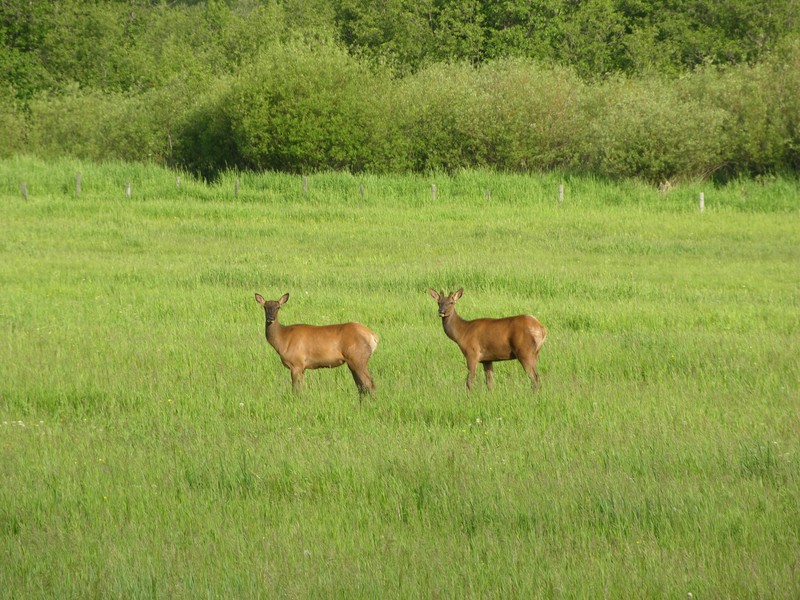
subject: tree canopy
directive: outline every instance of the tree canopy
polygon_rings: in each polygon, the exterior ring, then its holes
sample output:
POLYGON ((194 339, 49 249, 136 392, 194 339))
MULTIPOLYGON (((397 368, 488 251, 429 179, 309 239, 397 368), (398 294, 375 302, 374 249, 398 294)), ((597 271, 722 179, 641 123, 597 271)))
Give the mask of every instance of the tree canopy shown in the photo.
POLYGON ((108 90, 141 89, 160 85, 175 72, 193 68, 227 73, 254 60, 261 48, 277 40, 320 38, 335 40, 355 56, 366 57, 401 74, 414 72, 433 63, 465 61, 476 65, 500 58, 526 58, 571 68, 585 78, 656 71, 673 75, 709 63, 720 65, 754 64, 799 36, 800 10, 797 0, 471 0, 336 0, 218 0, 165 2, 157 0, 61 0, 51 3, 23 0, 0 0, 0 80, 12 84, 21 98, 28 98, 38 91, 58 89, 71 83, 108 90))

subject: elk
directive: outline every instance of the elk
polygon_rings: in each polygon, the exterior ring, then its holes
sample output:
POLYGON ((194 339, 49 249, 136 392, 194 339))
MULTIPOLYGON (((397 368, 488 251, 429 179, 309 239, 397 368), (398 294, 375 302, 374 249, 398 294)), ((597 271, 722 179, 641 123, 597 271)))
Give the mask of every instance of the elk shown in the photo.
POLYGON ((532 315, 521 315, 503 318, 481 318, 473 320, 464 320, 456 312, 455 303, 463 295, 463 288, 446 296, 444 292, 437 293, 434 289, 429 288, 430 295, 438 302, 438 314, 442 321, 444 331, 449 338, 456 342, 466 359, 468 370, 466 385, 468 392, 472 389, 478 363, 483 365, 487 386, 490 390, 494 384, 493 362, 516 359, 520 362, 530 378, 534 393, 539 389, 540 377, 536 368, 540 351, 547 336, 547 329, 532 315))
POLYGON ((255 299, 264 308, 266 320, 265 333, 267 342, 279 353, 282 364, 290 370, 291 374, 293 392, 298 393, 304 386, 304 373, 306 369, 332 368, 347 364, 357 387, 360 397, 375 390, 374 381, 368 370, 368 361, 377 346, 379 340, 378 336, 365 326, 353 322, 333 325, 317 326, 302 324, 283 326, 278 321, 278 310, 289 300, 289 293, 284 294, 278 301, 268 301, 256 292, 255 299))

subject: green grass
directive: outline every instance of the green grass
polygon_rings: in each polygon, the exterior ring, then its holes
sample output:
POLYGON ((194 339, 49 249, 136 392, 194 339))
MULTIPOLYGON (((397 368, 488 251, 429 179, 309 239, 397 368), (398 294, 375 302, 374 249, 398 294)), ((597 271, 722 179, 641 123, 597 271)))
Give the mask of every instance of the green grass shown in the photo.
POLYGON ((398 177, 310 175, 307 195, 298 176, 229 174, 212 186, 156 168, 119 164, 46 163, 20 158, 0 162, 0 584, 0 596, 9 598, 302 597, 594 597, 797 598, 800 594, 800 393, 800 241, 798 183, 786 180, 686 185, 664 195, 643 185, 545 175, 528 177, 482 173, 398 177), (256 290, 271 299, 290 291, 281 322, 330 323, 358 319, 382 336, 371 364, 378 395, 361 403, 346 369, 308 371, 306 393, 292 397, 289 372, 263 338, 263 312, 253 299, 256 290), (466 289, 458 307, 464 318, 533 313, 551 332, 541 356, 542 390, 535 398, 518 363, 496 364, 496 390, 465 394, 465 360, 442 330, 427 288, 466 289), (74 196, 74 173, 82 172, 82 195, 74 196), (697 212, 698 192, 705 191, 706 212, 697 212), (558 207, 558 184, 564 181, 566 201, 558 207), (27 202, 18 193, 23 179, 29 187, 27 202))

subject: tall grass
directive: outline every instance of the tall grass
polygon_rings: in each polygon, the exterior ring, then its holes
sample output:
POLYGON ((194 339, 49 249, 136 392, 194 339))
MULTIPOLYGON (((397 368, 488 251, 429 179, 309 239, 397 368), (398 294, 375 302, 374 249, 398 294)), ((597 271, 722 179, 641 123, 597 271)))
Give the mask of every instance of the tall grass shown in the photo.
POLYGON ((311 176, 305 193, 301 177, 229 173, 211 187, 159 168, 15 159, 0 162, 1 257, 0 346, 0 587, 5 597, 389 597, 472 596, 797 597, 800 548, 798 391, 800 245, 796 181, 740 181, 722 188, 682 186, 665 195, 643 185, 570 178, 559 207, 556 175, 540 178, 469 171, 450 176, 360 177, 337 173, 311 176), (310 371, 304 395, 292 397, 289 374, 263 338, 263 315, 252 295, 257 291, 271 298, 292 294, 281 315, 284 323, 362 321, 382 337, 370 366, 379 387, 376 396, 359 404, 350 375, 342 369, 310 371), (465 394, 465 360, 442 331, 426 288, 466 289, 458 307, 465 318, 532 313, 551 331, 541 357, 543 390, 535 397, 519 364, 498 363, 495 390, 465 394), (706 213, 695 206, 698 191, 706 191, 706 213), (74 196, 74 173, 82 172, 82 194, 74 196), (22 178, 30 188, 27 202, 18 195, 22 178), (125 181, 133 180, 131 200, 123 194, 125 181))

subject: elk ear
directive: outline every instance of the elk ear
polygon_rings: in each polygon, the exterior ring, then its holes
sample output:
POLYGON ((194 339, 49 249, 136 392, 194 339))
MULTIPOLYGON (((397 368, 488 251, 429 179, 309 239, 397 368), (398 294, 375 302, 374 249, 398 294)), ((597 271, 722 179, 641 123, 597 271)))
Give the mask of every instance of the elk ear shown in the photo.
POLYGON ((460 288, 458 291, 453 294, 453 300, 456 301, 462 296, 463 292, 463 288, 460 288))
POLYGON ((279 306, 281 306, 287 302, 289 298, 289 293, 285 293, 278 301, 279 306))
POLYGON ((258 293, 256 293, 255 296, 256 301, 261 305, 263 306, 266 302, 266 300, 258 293))
POLYGON ((437 301, 439 300, 440 296, 433 288, 429 288, 429 292, 432 297, 437 301))

